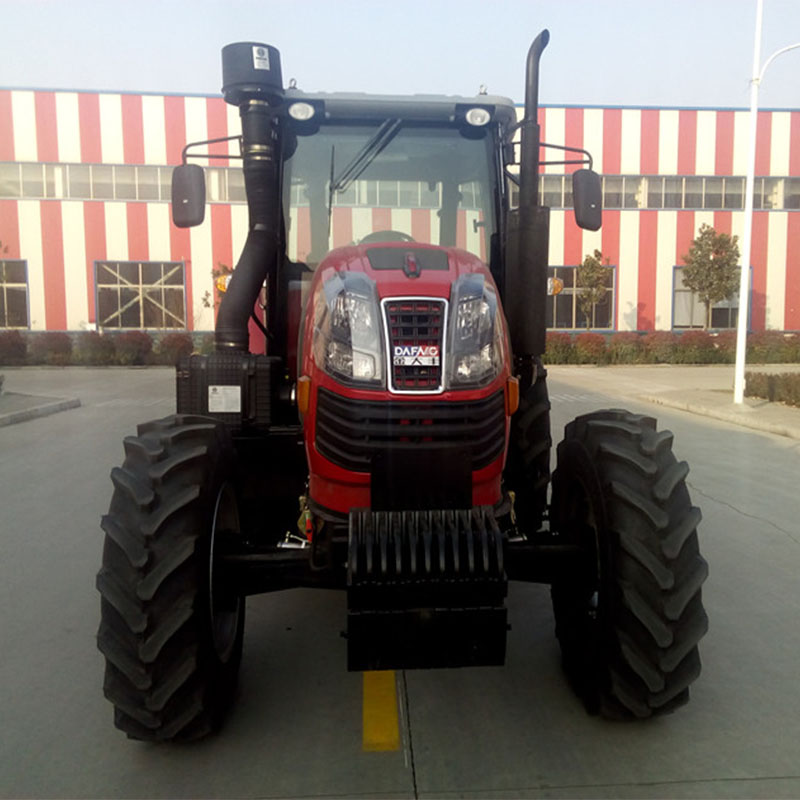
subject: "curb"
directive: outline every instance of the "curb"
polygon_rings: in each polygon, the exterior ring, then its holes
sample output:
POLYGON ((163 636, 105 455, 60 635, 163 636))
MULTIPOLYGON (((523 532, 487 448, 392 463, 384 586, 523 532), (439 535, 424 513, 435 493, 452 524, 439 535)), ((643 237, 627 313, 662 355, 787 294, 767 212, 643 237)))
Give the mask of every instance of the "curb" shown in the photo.
POLYGON ((770 433, 794 439, 800 440, 800 428, 783 425, 745 416, 743 412, 729 411, 712 408, 687 401, 675 400, 654 395, 639 395, 638 399, 647 402, 689 412, 697 415, 704 416, 731 423, 753 430, 770 433))
POLYGON ((56 401, 9 413, 0 415, 0 427, 6 426, 46 416, 81 406, 80 399, 75 398, 56 401))

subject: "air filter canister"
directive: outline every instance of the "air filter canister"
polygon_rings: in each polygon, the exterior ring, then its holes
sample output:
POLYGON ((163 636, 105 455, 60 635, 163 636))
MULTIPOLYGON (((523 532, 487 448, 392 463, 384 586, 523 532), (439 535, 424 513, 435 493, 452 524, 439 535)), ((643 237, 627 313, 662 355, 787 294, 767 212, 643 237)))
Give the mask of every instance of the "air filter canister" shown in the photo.
POLYGON ((222 91, 226 102, 239 106, 246 99, 276 99, 283 95, 280 55, 277 49, 269 45, 252 42, 242 42, 226 45, 222 50, 222 64, 223 82, 222 91))

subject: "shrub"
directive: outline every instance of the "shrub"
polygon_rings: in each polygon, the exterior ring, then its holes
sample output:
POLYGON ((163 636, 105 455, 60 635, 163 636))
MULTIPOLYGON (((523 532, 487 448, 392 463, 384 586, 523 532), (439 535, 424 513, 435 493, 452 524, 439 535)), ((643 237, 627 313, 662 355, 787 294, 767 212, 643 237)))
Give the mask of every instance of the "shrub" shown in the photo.
POLYGON ((108 365, 115 362, 115 345, 112 336, 102 335, 95 331, 80 333, 77 342, 78 359, 81 363, 95 365, 108 365))
POLYGON ((697 330, 688 330, 681 334, 677 342, 673 357, 672 363, 699 364, 713 363, 717 360, 713 339, 707 331, 697 330))
POLYGON ((800 376, 796 373, 778 375, 778 400, 793 406, 800 407, 800 376))
POLYGON ((714 345, 716 349, 717 356, 717 360, 722 363, 735 363, 737 334, 735 330, 723 330, 714 337, 714 345))
POLYGON ((772 400, 770 388, 769 375, 764 373, 745 372, 745 396, 765 398, 772 400))
POLYGON ((644 335, 642 342, 645 360, 650 363, 672 363, 676 347, 677 339, 676 335, 669 331, 655 331, 644 335))
POLYGON ((745 376, 745 395, 751 397, 758 397, 800 407, 800 373, 794 373, 772 374, 747 372, 745 376))
POLYGON ((791 363, 800 363, 800 335, 796 334, 791 334, 786 337, 786 344, 788 352, 788 361, 791 363))
POLYGON ((160 363, 171 365, 176 364, 181 357, 190 355, 194 348, 192 337, 188 334, 184 333, 171 333, 164 336, 160 341, 158 345, 158 359, 160 363))
POLYGON ((633 332, 620 332, 613 335, 608 344, 608 357, 611 363, 616 364, 630 364, 641 363, 644 358, 644 349, 641 336, 637 333, 633 332))
POLYGON ((561 332, 547 332, 546 337, 546 349, 544 357, 544 361, 549 364, 563 364, 570 363, 573 358, 573 349, 572 340, 569 334, 561 332))
POLYGON ((782 332, 776 331, 759 331, 751 334, 748 339, 747 348, 747 361, 757 363, 785 363, 791 359, 791 345, 782 332))
POLYGON ((27 347, 26 340, 19 331, 13 330, 0 332, 0 365, 17 365, 25 363, 27 352, 27 347))
POLYGON ((600 334, 594 333, 582 333, 577 335, 574 344, 574 351, 577 362, 582 364, 591 363, 601 364, 606 362, 607 358, 605 337, 600 334))
POLYGON ((39 364, 44 363, 50 365, 63 366, 70 363, 72 354, 72 340, 66 332, 45 332, 32 337, 29 350, 30 360, 34 363, 39 364))
POLYGON ((140 331, 128 331, 117 335, 115 343, 118 362, 123 365, 139 365, 144 364, 148 356, 152 350, 152 339, 147 333, 140 331))
POLYGON ((213 333, 209 333, 204 335, 201 340, 199 348, 199 353, 203 355, 208 355, 215 352, 215 337, 213 333))

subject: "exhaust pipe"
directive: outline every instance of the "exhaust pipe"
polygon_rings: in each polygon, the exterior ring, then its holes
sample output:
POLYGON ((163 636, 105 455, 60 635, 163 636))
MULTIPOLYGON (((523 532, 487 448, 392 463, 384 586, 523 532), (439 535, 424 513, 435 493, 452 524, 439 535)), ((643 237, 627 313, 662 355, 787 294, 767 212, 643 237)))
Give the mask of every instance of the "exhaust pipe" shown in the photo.
POLYGON ((215 333, 216 350, 221 351, 247 351, 249 342, 248 322, 264 281, 268 281, 272 293, 275 284, 277 264, 281 249, 281 205, 280 132, 273 109, 284 100, 279 51, 267 45, 247 42, 228 45, 222 49, 223 77, 223 92, 226 102, 239 106, 242 129, 242 149, 244 177, 249 216, 249 230, 246 242, 218 311, 215 333))
POLYGON ((546 28, 535 38, 528 52, 526 67, 525 112, 521 130, 520 210, 530 208, 538 205, 540 127, 538 121, 539 64, 542 53, 549 42, 550 34, 546 28))
POLYGON ((528 52, 526 74, 525 114, 521 126, 520 177, 519 208, 509 216, 505 301, 515 362, 515 372, 523 378, 522 392, 530 380, 533 358, 544 353, 546 340, 546 307, 549 236, 549 209, 539 205, 539 171, 540 127, 537 120, 538 106, 539 60, 549 41, 549 31, 543 30, 533 42, 528 52))

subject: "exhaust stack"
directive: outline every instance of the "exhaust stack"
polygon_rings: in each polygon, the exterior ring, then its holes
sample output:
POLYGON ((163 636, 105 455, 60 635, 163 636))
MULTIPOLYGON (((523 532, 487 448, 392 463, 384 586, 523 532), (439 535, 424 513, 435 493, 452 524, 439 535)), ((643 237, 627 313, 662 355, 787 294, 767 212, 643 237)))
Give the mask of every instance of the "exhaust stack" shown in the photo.
POLYGON ((515 370, 523 379, 522 391, 530 379, 532 359, 545 352, 545 321, 549 233, 549 208, 540 206, 538 197, 539 173, 540 127, 537 120, 538 102, 539 62, 543 51, 549 41, 549 32, 545 29, 534 40, 528 52, 526 71, 525 113, 521 125, 520 175, 519 208, 509 215, 505 301, 515 362, 515 370))

